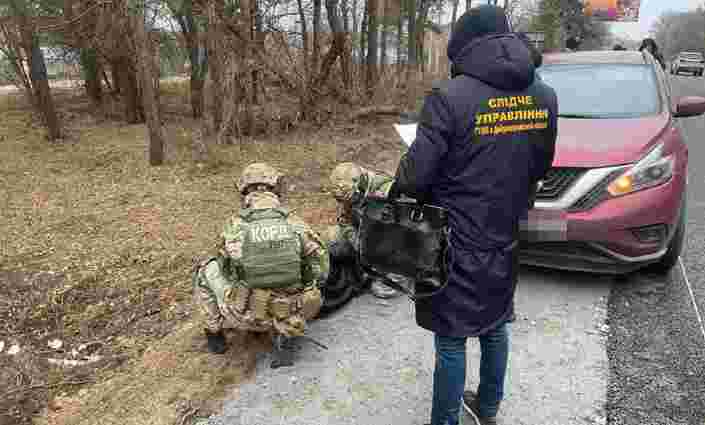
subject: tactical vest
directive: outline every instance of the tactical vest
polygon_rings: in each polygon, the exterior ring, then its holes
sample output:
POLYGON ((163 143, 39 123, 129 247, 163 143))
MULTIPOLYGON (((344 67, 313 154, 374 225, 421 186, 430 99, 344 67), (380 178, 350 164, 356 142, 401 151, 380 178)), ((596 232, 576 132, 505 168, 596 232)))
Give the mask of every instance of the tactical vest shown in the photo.
POLYGON ((288 212, 279 208, 261 210, 244 210, 239 214, 243 222, 243 240, 241 266, 239 271, 240 277, 248 288, 270 289, 297 286, 302 283, 302 266, 301 253, 303 248, 301 239, 292 226, 287 220, 288 212))

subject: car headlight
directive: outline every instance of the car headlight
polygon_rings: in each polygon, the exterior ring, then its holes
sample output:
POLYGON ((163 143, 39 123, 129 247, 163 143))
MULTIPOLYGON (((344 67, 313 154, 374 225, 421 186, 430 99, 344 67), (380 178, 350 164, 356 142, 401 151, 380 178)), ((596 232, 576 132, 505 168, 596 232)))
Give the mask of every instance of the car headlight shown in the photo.
POLYGON ((608 185, 607 190, 613 197, 621 196, 665 183, 672 177, 674 168, 675 159, 673 155, 663 156, 664 145, 660 144, 653 149, 643 158, 623 174, 618 177, 608 185))

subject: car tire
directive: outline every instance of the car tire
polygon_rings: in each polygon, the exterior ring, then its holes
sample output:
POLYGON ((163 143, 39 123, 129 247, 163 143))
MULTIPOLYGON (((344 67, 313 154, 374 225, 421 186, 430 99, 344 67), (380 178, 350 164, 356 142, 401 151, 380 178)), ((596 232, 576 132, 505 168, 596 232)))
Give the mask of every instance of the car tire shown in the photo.
POLYGON ((682 251, 685 237, 686 223, 686 202, 683 202, 682 208, 676 230, 670 242, 667 250, 663 257, 657 262, 647 267, 647 271, 664 275, 669 273, 672 268, 676 265, 682 251))

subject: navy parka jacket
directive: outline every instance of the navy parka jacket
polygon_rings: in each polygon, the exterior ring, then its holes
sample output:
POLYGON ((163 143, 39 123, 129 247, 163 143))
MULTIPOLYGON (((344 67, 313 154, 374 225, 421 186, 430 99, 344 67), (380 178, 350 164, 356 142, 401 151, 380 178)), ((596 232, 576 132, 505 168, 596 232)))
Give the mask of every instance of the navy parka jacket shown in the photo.
POLYGON ((415 140, 400 162, 393 191, 406 194, 427 203, 443 206, 449 210, 449 279, 447 287, 435 296, 416 300, 416 320, 420 326, 441 335, 464 337, 478 336, 509 320, 513 314, 513 302, 518 270, 516 243, 520 218, 527 213, 531 188, 543 177, 553 162, 557 127, 557 102, 555 92, 535 77, 533 58, 525 43, 515 34, 494 35, 473 39, 452 58, 454 78, 439 83, 425 99, 415 140))

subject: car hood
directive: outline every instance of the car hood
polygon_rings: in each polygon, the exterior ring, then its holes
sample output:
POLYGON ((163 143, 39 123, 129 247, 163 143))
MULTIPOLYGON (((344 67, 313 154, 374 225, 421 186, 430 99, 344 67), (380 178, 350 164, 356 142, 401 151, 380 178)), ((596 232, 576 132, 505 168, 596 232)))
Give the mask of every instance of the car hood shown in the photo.
POLYGON ((670 116, 667 112, 659 115, 642 118, 618 119, 586 119, 558 118, 558 135, 556 145, 556 151, 553 166, 558 167, 601 167, 625 164, 637 161, 650 149, 670 122, 670 116))

